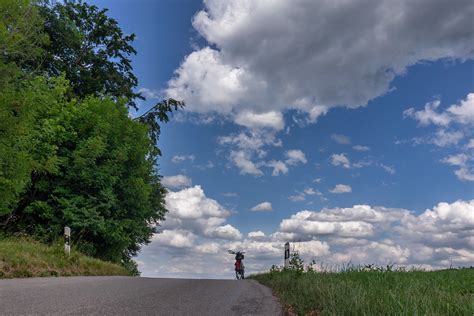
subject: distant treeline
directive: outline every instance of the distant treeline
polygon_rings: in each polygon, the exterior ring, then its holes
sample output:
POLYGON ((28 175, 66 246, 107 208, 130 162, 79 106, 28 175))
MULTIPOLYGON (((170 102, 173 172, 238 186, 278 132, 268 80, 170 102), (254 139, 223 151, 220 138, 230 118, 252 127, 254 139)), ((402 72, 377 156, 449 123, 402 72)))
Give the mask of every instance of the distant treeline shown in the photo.
POLYGON ((70 226, 73 232, 73 246, 86 254, 102 259, 123 264, 131 270, 137 270, 132 258, 142 245, 149 242, 157 223, 164 218, 166 211, 164 203, 165 189, 161 184, 157 168, 157 159, 161 153, 157 145, 161 124, 169 120, 168 114, 183 106, 182 102, 171 100, 161 102, 145 115, 135 120, 129 117, 129 108, 137 108, 135 101, 144 97, 135 92, 137 80, 132 71, 130 56, 137 53, 132 45, 135 35, 125 35, 115 20, 107 16, 107 11, 85 3, 75 1, 55 2, 20 0, 0 0, 0 235, 26 234, 46 243, 61 238, 64 226, 70 226))

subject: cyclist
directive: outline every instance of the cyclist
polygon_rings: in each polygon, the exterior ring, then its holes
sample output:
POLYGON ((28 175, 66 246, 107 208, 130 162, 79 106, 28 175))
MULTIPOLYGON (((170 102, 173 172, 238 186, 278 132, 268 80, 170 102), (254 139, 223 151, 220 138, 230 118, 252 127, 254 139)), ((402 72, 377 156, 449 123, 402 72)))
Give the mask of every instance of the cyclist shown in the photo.
POLYGON ((244 253, 246 252, 241 251, 237 251, 237 252, 229 250, 229 253, 234 254, 235 254, 235 261, 234 267, 235 265, 236 279, 244 279, 244 269, 245 269, 244 265, 242 261, 244 258, 244 253))

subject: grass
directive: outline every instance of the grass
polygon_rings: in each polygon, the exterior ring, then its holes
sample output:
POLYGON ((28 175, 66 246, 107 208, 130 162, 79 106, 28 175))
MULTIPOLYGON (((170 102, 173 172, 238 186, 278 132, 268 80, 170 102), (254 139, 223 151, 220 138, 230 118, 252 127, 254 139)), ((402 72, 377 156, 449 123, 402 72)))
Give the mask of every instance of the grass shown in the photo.
POLYGON ((73 250, 70 255, 65 254, 62 245, 50 246, 29 240, 23 239, 12 239, 0 239, 0 278, 46 277, 47 276, 88 276, 111 275, 129 275, 126 269, 118 265, 89 257, 73 250))
POLYGON ((290 311, 302 315, 470 315, 474 315, 474 268, 467 269, 451 269, 436 271, 366 271, 354 269, 341 272, 305 272, 293 270, 274 270, 270 272, 251 277, 269 287, 277 294, 290 311))

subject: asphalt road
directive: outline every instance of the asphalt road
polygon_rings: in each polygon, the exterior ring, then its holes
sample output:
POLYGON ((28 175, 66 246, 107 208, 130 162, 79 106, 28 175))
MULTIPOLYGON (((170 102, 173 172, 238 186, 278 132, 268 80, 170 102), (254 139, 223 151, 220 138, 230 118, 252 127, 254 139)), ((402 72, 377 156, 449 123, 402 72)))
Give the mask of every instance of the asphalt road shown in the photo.
POLYGON ((210 280, 164 279, 121 277, 68 277, 66 278, 41 278, 0 280, 0 315, 7 315, 186 315, 282 315, 281 307, 269 289, 251 280, 210 280))

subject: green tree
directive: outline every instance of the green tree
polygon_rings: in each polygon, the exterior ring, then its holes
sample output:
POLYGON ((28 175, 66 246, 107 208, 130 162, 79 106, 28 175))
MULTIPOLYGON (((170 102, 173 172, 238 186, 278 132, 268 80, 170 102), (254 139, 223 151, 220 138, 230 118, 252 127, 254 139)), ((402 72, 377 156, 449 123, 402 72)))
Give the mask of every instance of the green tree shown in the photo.
POLYGON ((19 196, 25 189, 29 181, 34 163, 30 153, 30 133, 36 107, 33 94, 24 87, 32 77, 20 70, 25 63, 35 60, 41 56, 43 51, 38 47, 47 43, 47 37, 42 31, 42 20, 38 13, 38 9, 25 0, 1 0, 0 5, 0 216, 7 215, 6 222, 11 219, 8 215, 18 202, 19 196))
MULTIPOLYGON (((30 4, 29 0, 2 0, 0 3, 0 59, 3 65, 1 69, 5 70, 5 65, 12 63, 20 66, 40 59, 44 52, 41 46, 48 44, 48 36, 43 31, 43 21, 38 12, 38 8, 30 4)), ((0 76, 0 80, 4 81, 9 78, 4 76, 0 76)))
POLYGON ((79 101, 68 101, 65 95, 68 83, 62 78, 48 80, 38 77, 28 89, 38 107, 34 120, 35 124, 29 141, 34 168, 29 185, 17 206, 12 213, 14 220, 9 223, 7 230, 27 232, 44 241, 52 241, 62 234, 63 227, 68 224, 72 229, 75 244, 86 253, 115 262, 126 261, 136 254, 142 245, 148 243, 158 221, 163 220, 165 212, 164 201, 165 189, 161 186, 152 153, 155 147, 148 135, 148 126, 130 119, 125 101, 115 101, 108 98, 89 97, 79 101))
POLYGON ((74 95, 83 98, 90 95, 100 96, 104 95, 112 97, 116 100, 123 97, 127 98, 129 106, 136 108, 135 98, 144 98, 133 90, 137 87, 137 79, 132 70, 130 56, 135 55, 136 51, 131 44, 135 38, 134 34, 125 35, 114 18, 107 16, 107 9, 101 9, 83 2, 67 0, 63 2, 55 2, 51 4, 46 1, 39 8, 45 21, 44 30, 49 35, 50 41, 44 48, 47 54, 35 66, 47 71, 50 76, 57 76, 64 73, 71 84, 74 95))
POLYGON ((162 101, 135 121, 128 116, 136 81, 131 71, 130 61, 125 57, 135 52, 130 44, 134 37, 123 36, 116 22, 105 15, 105 11, 79 2, 68 2, 39 6, 26 0, 1 0, 0 6, 0 228, 7 233, 24 232, 48 243, 61 236, 64 225, 72 227, 74 245, 86 253, 104 259, 121 263, 132 271, 137 271, 136 265, 131 259, 139 250, 142 245, 148 243, 159 221, 163 220, 166 212, 164 201, 166 190, 161 184, 157 168, 157 160, 160 153, 157 144, 161 124, 169 121, 170 113, 184 106, 183 102, 172 100, 162 101), (48 34, 56 37, 49 42, 42 25, 48 34))

